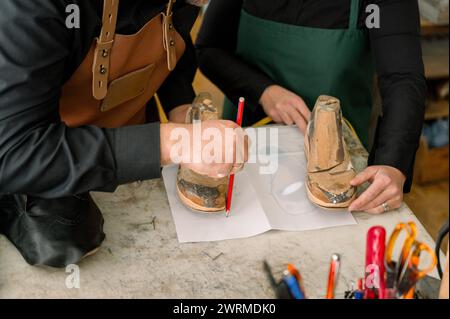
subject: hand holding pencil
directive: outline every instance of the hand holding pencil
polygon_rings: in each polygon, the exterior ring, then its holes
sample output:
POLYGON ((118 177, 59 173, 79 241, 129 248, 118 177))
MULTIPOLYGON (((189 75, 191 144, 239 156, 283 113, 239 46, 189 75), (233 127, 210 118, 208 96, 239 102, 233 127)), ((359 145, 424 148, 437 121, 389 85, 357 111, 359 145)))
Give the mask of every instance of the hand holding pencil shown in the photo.
MULTIPOLYGON (((231 173, 229 184, 227 196, 226 211, 226 216, 229 217, 230 215, 231 209, 231 205, 233 192, 235 175, 231 173)), ((245 104, 245 99, 241 97, 239 101, 237 120, 237 122, 236 120, 237 125, 242 126, 243 119, 243 115, 245 104)))

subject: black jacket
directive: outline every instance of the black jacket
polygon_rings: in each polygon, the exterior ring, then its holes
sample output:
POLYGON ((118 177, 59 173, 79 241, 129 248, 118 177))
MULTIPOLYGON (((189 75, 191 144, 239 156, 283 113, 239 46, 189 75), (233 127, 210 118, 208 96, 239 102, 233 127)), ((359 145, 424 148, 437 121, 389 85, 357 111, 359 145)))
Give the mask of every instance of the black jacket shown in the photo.
MULTIPOLYGON (((159 124, 153 124, 115 129, 102 129, 91 126, 68 128, 61 121, 59 113, 59 100, 62 86, 72 75, 84 59, 94 40, 100 34, 103 0, 1 0, 0 5, 0 194, 23 194, 46 198, 57 198, 89 191, 113 191, 119 184, 160 177, 160 141, 159 124), (65 24, 67 15, 66 8, 70 4, 78 5, 81 12, 81 29, 68 29, 65 24)), ((182 104, 191 103, 195 96, 191 85, 197 68, 194 48, 190 36, 191 28, 198 14, 198 8, 179 1, 175 7, 174 24, 187 43, 187 49, 176 69, 165 82, 158 93, 166 110, 182 104)), ((123 0, 120 5, 117 33, 130 34, 137 32, 144 24, 165 8, 167 0, 123 0)))

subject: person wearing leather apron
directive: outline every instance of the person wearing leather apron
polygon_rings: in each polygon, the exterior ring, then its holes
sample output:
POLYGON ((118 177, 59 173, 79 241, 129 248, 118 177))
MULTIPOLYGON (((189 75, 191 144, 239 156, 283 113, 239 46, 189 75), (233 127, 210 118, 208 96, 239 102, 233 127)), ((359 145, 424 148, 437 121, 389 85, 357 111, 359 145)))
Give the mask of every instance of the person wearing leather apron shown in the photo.
POLYGON ((232 102, 242 95, 247 97, 247 108, 244 118, 247 125, 252 125, 269 115, 277 123, 297 126, 304 133, 316 100, 321 95, 330 95, 340 99, 344 117, 352 124, 364 145, 369 149, 369 132, 372 103, 373 80, 376 72, 378 77, 383 113, 378 120, 378 126, 369 161, 369 167, 352 181, 354 187, 369 181, 372 185, 349 207, 349 211, 365 211, 376 214, 399 208, 403 200, 403 192, 410 192, 416 151, 418 147, 423 123, 426 94, 426 85, 421 51, 419 11, 417 1, 405 0, 277 0, 215 0, 208 7, 196 44, 200 70, 228 96, 224 106, 224 118, 231 119, 236 116, 236 107, 232 102), (378 17, 370 17, 374 4, 379 10, 379 27, 374 22, 378 17))
MULTIPOLYGON (((199 12, 198 0, 159 0, 149 1, 89 0, 7 0, 0 2, 0 230, 17 248, 29 264, 62 267, 77 262, 97 249, 105 238, 102 214, 90 196, 89 191, 113 192, 119 185, 160 177, 161 166, 170 164, 170 132, 181 125, 148 123, 152 117, 156 118, 156 108, 147 105, 157 92, 167 113, 194 101, 195 94, 191 84, 196 71, 195 51, 189 34, 199 12), (79 8, 80 28, 67 27, 68 5, 75 5, 79 8)), ((215 121, 208 126, 223 129, 235 125, 224 121, 215 121)), ((233 164, 223 164, 221 169, 233 172, 233 164)), ((185 124, 184 129, 192 130, 191 126, 185 124)))

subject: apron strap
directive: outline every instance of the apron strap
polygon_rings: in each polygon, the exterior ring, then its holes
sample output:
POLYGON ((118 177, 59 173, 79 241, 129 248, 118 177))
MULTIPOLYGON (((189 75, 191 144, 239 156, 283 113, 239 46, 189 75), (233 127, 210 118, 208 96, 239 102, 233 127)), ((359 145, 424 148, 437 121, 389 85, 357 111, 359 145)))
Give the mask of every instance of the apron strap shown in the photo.
POLYGON ((173 9, 173 7, 176 2, 176 0, 169 0, 167 7, 166 14, 168 16, 172 15, 173 9))
MULTIPOLYGON (((93 97, 98 100, 103 100, 107 97, 110 68, 110 62, 111 50, 113 46, 116 29, 118 14, 119 0, 104 0, 103 16, 102 21, 102 27, 100 35, 97 39, 92 71, 93 73, 93 97)), ((171 72, 175 67, 177 62, 175 40, 175 30, 172 19, 173 11, 173 7, 176 0, 169 0, 165 14, 163 13, 164 17, 163 22, 164 47, 167 52, 168 68, 171 72)))
POLYGON ((119 0, 104 0, 103 16, 102 23, 103 23, 100 35, 97 39, 92 71, 93 73, 93 97, 98 100, 102 100, 107 96, 110 62, 111 50, 113 46, 116 29, 116 26, 118 14, 119 0))
POLYGON ((169 0, 166 12, 163 16, 163 42, 164 48, 167 53, 167 64, 169 72, 175 69, 177 63, 176 44, 175 42, 176 38, 176 31, 173 22, 173 7, 176 0, 169 0))
POLYGON ((350 18, 349 23, 349 29, 352 30, 357 30, 358 26, 359 16, 359 7, 360 1, 358 0, 351 0, 350 18))

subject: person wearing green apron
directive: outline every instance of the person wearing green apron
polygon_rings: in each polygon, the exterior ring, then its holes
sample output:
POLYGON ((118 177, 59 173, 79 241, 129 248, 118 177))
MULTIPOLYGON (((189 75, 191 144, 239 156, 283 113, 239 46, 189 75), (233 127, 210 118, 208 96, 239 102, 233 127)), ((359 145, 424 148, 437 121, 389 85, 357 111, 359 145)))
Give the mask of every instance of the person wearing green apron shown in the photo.
POLYGON ((369 167, 353 181, 356 186, 368 181, 373 185, 350 206, 350 211, 364 211, 379 213, 400 207, 404 192, 409 192, 412 182, 413 166, 422 128, 426 90, 420 44, 419 12, 417 2, 409 0, 388 1, 348 0, 327 1, 323 0, 215 0, 210 3, 196 43, 200 68, 226 95, 223 119, 235 120, 238 96, 247 97, 248 105, 244 118, 244 125, 249 126, 268 116, 278 123, 290 125, 295 124, 304 132, 314 103, 320 95, 331 95, 340 98, 344 117, 352 124, 365 147, 369 148, 369 131, 372 108, 373 81, 377 72, 383 105, 383 115, 379 120, 375 140, 371 152, 369 167))

